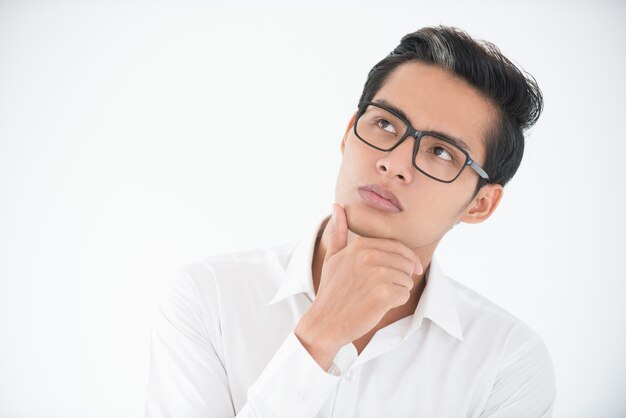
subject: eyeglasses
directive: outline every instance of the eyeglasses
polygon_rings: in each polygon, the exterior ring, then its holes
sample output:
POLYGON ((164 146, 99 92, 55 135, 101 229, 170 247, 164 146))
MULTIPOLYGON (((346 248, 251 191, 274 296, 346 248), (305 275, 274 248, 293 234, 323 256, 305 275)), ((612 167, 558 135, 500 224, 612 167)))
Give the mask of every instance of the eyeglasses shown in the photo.
POLYGON ((422 173, 435 180, 446 183, 452 183, 461 173, 469 165, 481 178, 489 180, 487 173, 475 162, 471 158, 468 152, 457 145, 456 141, 436 133, 418 131, 409 124, 404 117, 394 110, 380 103, 368 101, 361 101, 358 106, 358 111, 354 127, 355 134, 361 141, 372 147, 381 151, 389 152, 398 146, 409 136, 415 138, 413 150, 413 166, 422 173))

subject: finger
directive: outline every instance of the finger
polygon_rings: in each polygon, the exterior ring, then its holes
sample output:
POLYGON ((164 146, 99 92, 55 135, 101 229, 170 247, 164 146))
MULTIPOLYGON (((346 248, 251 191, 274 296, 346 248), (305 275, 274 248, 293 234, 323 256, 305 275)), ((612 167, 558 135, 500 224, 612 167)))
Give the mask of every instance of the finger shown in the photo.
POLYGON ((414 287, 414 282, 411 276, 399 271, 395 269, 390 268, 389 273, 385 276, 385 280, 394 285, 402 287, 410 291, 414 287))
POLYGON ((403 287, 392 284, 385 288, 380 290, 382 291, 387 304, 390 309, 401 306, 408 302, 411 296, 410 291, 403 287))
POLYGON ((424 270, 419 257, 409 248, 401 242, 395 239, 379 238, 363 238, 362 240, 364 243, 365 247, 379 249, 384 251, 401 255, 413 261, 415 265, 414 273, 419 275, 423 274, 424 270))
POLYGON ((394 252, 389 252, 378 249, 369 249, 365 251, 373 251, 370 256, 371 264, 383 266, 395 269, 409 276, 409 277, 415 272, 415 264, 414 260, 394 252))
POLYGON ((370 287, 374 288, 374 287, 391 285, 403 287, 410 291, 413 288, 414 284, 412 277, 405 273, 396 269, 384 266, 379 266, 371 270, 372 273, 367 276, 370 282, 370 287))
POLYGON ((333 204, 333 210, 331 219, 328 224, 330 229, 329 232, 330 237, 325 259, 333 255, 342 249, 347 245, 347 230, 348 232, 347 220, 344 208, 337 204, 333 204))

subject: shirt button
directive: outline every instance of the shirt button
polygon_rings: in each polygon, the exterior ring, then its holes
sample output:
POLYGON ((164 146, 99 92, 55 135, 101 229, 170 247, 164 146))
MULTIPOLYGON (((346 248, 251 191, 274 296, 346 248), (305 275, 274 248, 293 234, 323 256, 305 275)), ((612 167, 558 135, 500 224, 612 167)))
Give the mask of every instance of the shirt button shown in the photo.
POLYGON ((346 376, 346 380, 351 381, 353 377, 353 371, 351 370, 347 372, 345 378, 346 376))

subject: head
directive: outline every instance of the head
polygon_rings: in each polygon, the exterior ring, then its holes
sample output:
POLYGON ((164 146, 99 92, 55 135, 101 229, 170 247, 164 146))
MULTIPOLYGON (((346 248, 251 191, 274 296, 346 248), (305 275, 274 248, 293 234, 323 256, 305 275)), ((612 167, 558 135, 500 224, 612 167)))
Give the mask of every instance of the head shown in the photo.
POLYGON ((521 162, 524 146, 524 130, 533 125, 541 113, 542 97, 534 79, 521 71, 489 43, 476 41, 458 29, 446 27, 424 28, 403 37, 400 44, 369 72, 360 101, 386 102, 403 112, 415 130, 437 132, 449 137, 461 139, 467 146, 470 156, 490 176, 487 181, 467 166, 452 183, 444 183, 425 176, 413 166, 412 155, 414 140, 410 137, 389 152, 380 151, 360 141, 353 130, 357 114, 352 115, 341 143, 343 158, 336 189, 336 201, 345 207, 351 230, 359 235, 396 238, 413 248, 435 247, 448 230, 458 222, 478 223, 487 219, 501 200, 505 184, 513 177, 521 162), (365 202, 358 188, 370 184, 379 185, 389 190, 398 198, 401 208, 399 212, 386 212, 373 208, 365 202))

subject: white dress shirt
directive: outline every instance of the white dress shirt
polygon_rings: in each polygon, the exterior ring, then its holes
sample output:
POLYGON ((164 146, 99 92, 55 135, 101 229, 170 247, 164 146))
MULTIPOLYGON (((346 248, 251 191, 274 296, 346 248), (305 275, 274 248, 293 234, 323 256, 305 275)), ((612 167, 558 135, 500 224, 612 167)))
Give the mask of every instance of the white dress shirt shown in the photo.
POLYGON ((316 223, 307 237, 298 243, 205 258, 181 268, 160 301, 152 336, 150 372, 146 408, 146 417, 275 417, 294 418, 303 417, 551 417, 556 393, 553 365, 542 339, 521 321, 475 292, 446 276, 433 257, 424 290, 414 313, 377 331, 359 356, 353 343, 342 346, 329 371, 322 370, 292 331, 315 298, 311 267, 315 241, 323 221, 316 223))

